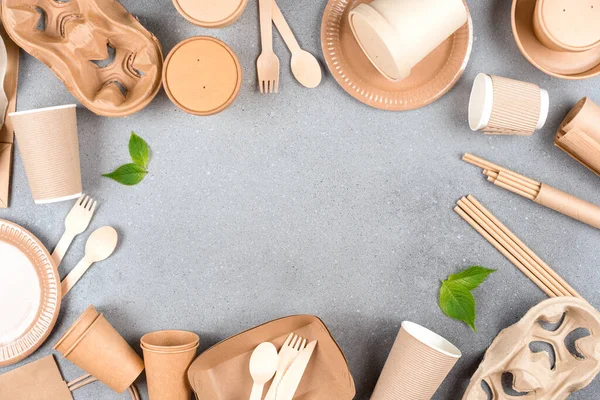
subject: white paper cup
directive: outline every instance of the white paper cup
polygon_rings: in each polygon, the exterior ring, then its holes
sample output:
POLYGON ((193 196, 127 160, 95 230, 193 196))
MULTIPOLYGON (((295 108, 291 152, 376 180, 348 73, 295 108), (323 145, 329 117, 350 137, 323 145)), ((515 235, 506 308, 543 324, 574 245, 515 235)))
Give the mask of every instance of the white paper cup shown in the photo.
POLYGON ((42 204, 70 200, 80 197, 82 193, 82 188, 76 114, 76 105, 69 105, 25 111, 16 112, 9 115, 14 126, 18 147, 22 157, 31 192, 36 204, 42 204))
POLYGON ((549 96, 547 91, 533 84, 496 76, 479 73, 474 82, 469 103, 468 117, 470 128, 474 131, 482 130, 487 133, 496 134, 530 135, 544 126, 549 112, 549 96))
POLYGON ((462 355, 459 349, 439 335, 417 324, 405 321, 402 325, 370 400, 430 400, 450 371, 462 355))
POLYGON ((349 13, 349 20, 352 31, 360 46, 374 66, 378 69, 383 76, 392 81, 399 81, 409 76, 412 68, 416 65, 468 21, 468 12, 462 0, 375 0, 368 4, 360 4, 349 13))

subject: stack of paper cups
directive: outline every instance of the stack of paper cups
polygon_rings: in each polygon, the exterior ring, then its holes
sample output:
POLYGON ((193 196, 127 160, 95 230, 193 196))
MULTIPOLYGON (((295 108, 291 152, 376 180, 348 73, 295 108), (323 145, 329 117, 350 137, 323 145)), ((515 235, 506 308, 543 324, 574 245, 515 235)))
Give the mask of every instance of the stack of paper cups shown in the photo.
POLYGON ((11 113, 10 117, 12 121, 32 194, 36 204, 49 203, 73 199, 81 196, 82 190, 78 136, 77 132, 76 105, 66 105, 62 106, 11 113))
POLYGON ((430 400, 450 371, 461 356, 460 350, 442 337, 431 331, 414 323, 404 321, 402 325, 374 391, 371 400, 430 400))
POLYGON ((141 339, 141 347, 143 351, 150 400, 190 400, 191 388, 187 379, 187 370, 194 359, 199 345, 199 337, 195 333, 184 331, 166 330, 146 334, 141 339))
POLYGON ((549 96, 547 91, 534 84, 514 80, 480 73, 474 81, 469 104, 469 125, 473 131, 483 130, 486 134, 500 134, 529 136, 544 126, 549 112, 549 96))

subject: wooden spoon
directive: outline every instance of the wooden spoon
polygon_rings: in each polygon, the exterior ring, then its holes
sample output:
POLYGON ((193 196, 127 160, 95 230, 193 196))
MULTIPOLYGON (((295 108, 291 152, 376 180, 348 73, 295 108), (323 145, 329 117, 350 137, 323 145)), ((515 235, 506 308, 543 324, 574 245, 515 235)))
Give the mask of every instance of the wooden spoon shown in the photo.
POLYGON ((84 274, 90 268, 92 264, 107 259, 114 251, 117 245, 118 239, 118 235, 116 230, 109 226, 105 226, 98 229, 91 234, 86 243, 84 257, 70 273, 66 277, 62 282, 62 297, 64 297, 84 274))
POLYGON ((263 392, 264 386, 267 382, 273 378, 277 368, 279 359, 276 347, 272 343, 267 342, 259 344, 252 354, 250 361, 250 373, 254 382, 249 400, 261 400, 263 392))
POLYGON ((301 48, 292 31, 275 0, 273 0, 273 21, 292 54, 291 63, 291 69, 296 79, 304 86, 308 88, 315 88, 321 83, 322 75, 321 66, 315 57, 310 53, 301 48))

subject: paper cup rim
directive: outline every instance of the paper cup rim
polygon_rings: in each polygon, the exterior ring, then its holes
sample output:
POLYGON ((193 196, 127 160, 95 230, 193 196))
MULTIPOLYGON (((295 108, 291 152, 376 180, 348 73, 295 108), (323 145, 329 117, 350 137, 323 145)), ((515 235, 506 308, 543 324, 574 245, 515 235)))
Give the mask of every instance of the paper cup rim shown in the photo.
POLYGON ((104 319, 104 315, 100 313, 97 317, 83 333, 77 339, 73 344, 63 355, 63 357, 68 358, 68 354, 69 356, 81 342, 94 327, 100 320, 104 319))
POLYGON ((44 204, 48 204, 65 201, 76 199, 82 196, 82 192, 79 192, 79 193, 71 195, 55 198, 36 200, 38 199, 34 199, 35 204, 41 205, 44 204))
POLYGON ((86 309, 73 323, 52 348, 59 351, 58 348, 72 333, 75 329, 87 316, 87 314, 92 312, 95 314, 92 321, 89 324, 84 331, 85 332, 96 320, 101 314, 95 309, 94 305, 89 305, 86 309))
POLYGON ((140 345, 151 351, 154 350, 169 352, 169 351, 186 350, 199 345, 200 337, 196 333, 188 331, 182 330, 160 330, 145 334, 140 340, 140 345), (160 345, 149 343, 147 343, 149 337, 159 333, 170 333, 185 334, 194 339, 193 340, 183 344, 175 345, 160 345))
POLYGON ((145 352, 147 352, 155 354, 179 354, 186 353, 191 351, 195 351, 194 352, 198 349, 199 345, 199 341, 192 346, 185 348, 169 350, 168 348, 162 349, 155 349, 149 348, 145 346, 142 344, 140 344, 141 349, 145 352))
POLYGON ((490 76, 484 73, 479 73, 474 80, 469 101, 468 116, 469 123, 471 130, 478 131, 485 128, 490 122, 493 106, 493 82, 490 76), (476 107, 482 100, 483 104, 480 108, 480 112, 476 112, 476 107))
POLYGON ((449 341, 438 334, 418 324, 409 321, 405 321, 400 325, 404 331, 417 340, 425 345, 438 352, 458 360, 462 355, 461 351, 449 341))
POLYGON ((38 113, 41 112, 54 111, 64 109, 72 108, 76 108, 78 106, 75 104, 68 104, 66 105, 56 106, 36 109, 20 111, 13 112, 9 114, 9 117, 20 116, 38 113))
POLYGON ((545 124, 546 123, 549 112, 549 102, 550 104, 549 96, 548 92, 545 90, 540 88, 541 102, 540 114, 537 126, 536 125, 536 130, 542 129, 545 124))

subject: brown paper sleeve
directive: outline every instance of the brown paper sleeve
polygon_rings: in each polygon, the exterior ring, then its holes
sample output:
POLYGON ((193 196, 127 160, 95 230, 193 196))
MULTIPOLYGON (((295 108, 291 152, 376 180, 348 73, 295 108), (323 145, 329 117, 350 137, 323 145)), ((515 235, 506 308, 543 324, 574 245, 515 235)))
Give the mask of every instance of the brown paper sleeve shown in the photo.
MULTIPOLYGON (((12 159, 12 145, 14 141, 14 130, 10 118, 6 117, 4 125, 0 129, 0 208, 7 208, 9 204, 9 197, 10 179, 12 159)), ((19 56, 19 49, 15 43, 10 39, 0 20, 0 35, 5 44, 8 58, 6 74, 4 81, 4 89, 8 99, 7 115, 16 110, 16 101, 18 74, 19 56)))
POLYGON ((555 143, 559 147, 585 166, 600 176, 600 142, 585 132, 577 128, 574 128, 562 136, 557 135, 555 143))
POLYGON ((539 204, 552 209, 565 215, 594 227, 600 229, 600 207, 591 203, 585 201, 546 184, 542 184, 539 194, 534 201, 539 204))

